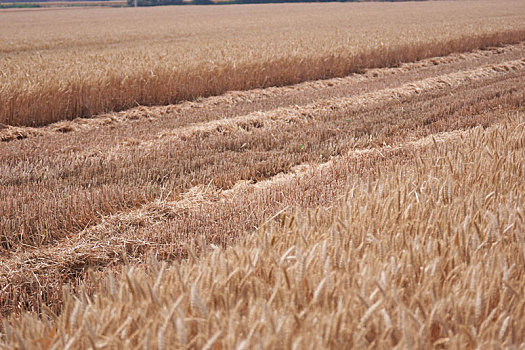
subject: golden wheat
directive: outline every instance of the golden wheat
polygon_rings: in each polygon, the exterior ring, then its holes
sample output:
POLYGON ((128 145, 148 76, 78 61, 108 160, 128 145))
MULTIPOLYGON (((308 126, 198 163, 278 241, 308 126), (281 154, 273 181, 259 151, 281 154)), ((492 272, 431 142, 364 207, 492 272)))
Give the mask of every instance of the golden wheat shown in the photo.
POLYGON ((67 296, 63 312, 57 316, 48 309, 41 318, 26 314, 5 324, 4 346, 17 348, 66 347, 84 348, 99 347, 117 348, 126 347, 286 348, 411 347, 463 348, 472 347, 519 347, 524 345, 525 289, 525 248, 522 233, 525 229, 523 166, 518 160, 525 157, 525 113, 508 115, 505 122, 487 129, 477 128, 469 131, 440 134, 420 142, 418 147, 406 150, 409 161, 402 165, 393 163, 384 168, 378 178, 354 180, 345 197, 326 208, 282 215, 277 222, 268 223, 252 236, 245 237, 232 247, 207 246, 188 260, 168 266, 150 258, 146 269, 128 269, 116 282, 113 276, 99 281, 92 297, 86 291, 67 296))
POLYGON ((0 348, 275 348, 334 347, 419 348, 524 347, 524 287, 523 202, 524 111, 525 43, 503 45, 523 38, 525 6, 521 1, 495 1, 386 4, 326 4, 146 9, 107 9, 0 12, 0 122, 0 136, 0 202, 0 340, 0 348), (137 104, 165 104, 196 97, 193 101, 162 106, 140 106, 126 111, 94 114, 137 104), (302 80, 342 76, 313 82, 302 80), (451 55, 414 60, 457 51, 451 55))
MULTIPOLYGON (((394 68, 373 70, 361 75, 300 84, 296 86, 229 93, 225 95, 167 107, 141 108, 123 113, 70 123, 63 122, 43 128, 17 128, 22 132, 29 130, 39 132, 41 136, 4 143, 0 149, 0 211, 1 251, 4 256, 0 270, 0 284, 4 285, 0 302, 0 311, 4 314, 26 310, 41 310, 44 303, 57 312, 62 302, 60 287, 85 277, 85 267, 117 268, 122 261, 140 261, 152 251, 161 259, 180 259, 186 257, 185 246, 195 234, 215 244, 230 244, 241 232, 249 232, 283 208, 297 206, 308 207, 328 201, 346 186, 348 174, 376 174, 379 170, 377 155, 331 170, 329 179, 322 175, 309 178, 305 187, 299 180, 293 185, 278 184, 260 192, 250 192, 258 183, 245 187, 241 184, 278 178, 305 163, 313 166, 344 154, 348 149, 392 146, 434 133, 496 123, 501 115, 491 109, 513 109, 523 104, 522 85, 524 44, 427 60, 394 68), (200 201, 202 208, 191 205, 200 201)), ((396 161, 403 161, 402 151, 396 153, 396 161)))

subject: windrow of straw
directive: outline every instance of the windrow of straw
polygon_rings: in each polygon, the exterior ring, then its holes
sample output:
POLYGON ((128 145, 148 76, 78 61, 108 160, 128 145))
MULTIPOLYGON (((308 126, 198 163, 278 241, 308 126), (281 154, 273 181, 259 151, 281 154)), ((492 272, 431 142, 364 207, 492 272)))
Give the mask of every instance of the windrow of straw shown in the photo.
POLYGON ((328 97, 332 99, 336 96, 349 96, 371 90, 371 85, 380 83, 381 89, 393 84, 397 86, 406 81, 413 81, 413 73, 421 80, 427 76, 435 76, 435 71, 442 75, 455 70, 453 65, 460 65, 467 70, 469 65, 477 67, 481 64, 494 67, 521 57, 525 49, 525 42, 517 44, 474 51, 469 53, 458 53, 411 62, 404 63, 397 67, 373 69, 367 69, 364 73, 352 74, 344 77, 304 82, 289 86, 239 91, 230 91, 221 95, 164 106, 141 106, 118 112, 105 113, 88 118, 77 118, 71 121, 64 120, 40 127, 20 127, 0 124, 0 141, 7 142, 56 133, 61 134, 76 132, 84 132, 96 129, 111 127, 124 123, 135 123, 142 121, 135 127, 141 131, 136 135, 147 136, 141 128, 144 122, 149 122, 148 130, 152 130, 151 121, 158 121, 165 130, 179 128, 186 124, 213 120, 225 113, 220 110, 228 110, 231 116, 233 109, 245 108, 247 113, 252 110, 263 111, 291 104, 305 104, 328 97), (216 113, 211 118, 202 112, 212 108, 216 113), (196 110, 202 111, 196 117, 186 121, 188 114, 195 114, 196 110), (267 101, 271 101, 273 105, 263 108, 267 101), (175 120, 178 124, 170 125, 175 120))

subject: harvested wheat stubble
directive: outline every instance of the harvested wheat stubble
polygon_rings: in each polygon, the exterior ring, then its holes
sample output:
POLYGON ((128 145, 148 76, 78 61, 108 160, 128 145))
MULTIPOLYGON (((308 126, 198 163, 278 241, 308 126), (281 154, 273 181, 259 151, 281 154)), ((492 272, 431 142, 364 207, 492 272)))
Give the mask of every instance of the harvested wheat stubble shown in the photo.
MULTIPOLYGON (((321 100, 309 105, 281 108, 267 112, 257 112, 250 115, 213 121, 205 123, 192 125, 188 127, 175 130, 158 136, 158 138, 172 137, 183 138, 193 133, 204 133, 217 131, 225 133, 229 131, 233 132, 239 129, 254 128, 262 128, 267 123, 287 124, 292 123, 300 124, 304 119, 318 119, 320 116, 341 111, 349 112, 353 110, 369 108, 374 105, 413 96, 424 92, 429 93, 439 90, 455 88, 464 84, 490 78, 495 78, 510 71, 520 72, 525 70, 525 57, 524 59, 508 62, 498 65, 483 67, 469 71, 464 71, 427 79, 421 81, 409 83, 397 88, 389 89, 354 97, 331 100, 321 100)), ((145 149, 158 147, 158 140, 138 144, 145 149)))
MULTIPOLYGON (((272 123, 259 127, 214 130, 200 148, 194 149, 202 142, 200 133, 190 133, 186 141, 167 138, 157 140, 159 147, 150 155, 136 144, 153 139, 148 136, 117 147, 105 143, 112 135, 109 129, 84 147, 77 145, 76 133, 46 136, 38 139, 7 143, 2 149, 2 184, 10 184, 2 189, 3 205, 25 205, 21 219, 40 230, 34 236, 26 234, 20 238, 28 241, 12 245, 12 249, 4 252, 2 271, 2 313, 26 310, 41 310, 44 303, 59 311, 62 300, 60 286, 83 279, 88 266, 118 268, 123 260, 142 261, 148 253, 156 251, 159 257, 171 259, 184 257, 187 253, 181 245, 171 245, 175 241, 193 242, 195 233, 217 244, 227 244, 244 232, 251 231, 263 221, 293 203, 303 203, 305 207, 328 203, 344 186, 347 174, 338 182, 326 176, 320 188, 310 187, 302 188, 300 181, 283 196, 283 187, 258 193, 256 197, 234 198, 230 206, 212 201, 205 211, 195 212, 187 206, 199 196, 198 189, 204 186, 216 193, 231 188, 241 179, 262 180, 305 162, 315 165, 354 147, 376 147, 385 144, 395 145, 433 133, 481 125, 488 126, 498 120, 498 113, 484 113, 492 108, 510 108, 523 104, 522 71, 498 72, 512 56, 505 55, 489 67, 464 70, 479 72, 473 78, 463 79, 471 73, 445 74, 452 84, 459 78, 460 84, 456 87, 427 79, 419 94, 414 94, 414 86, 406 86, 401 90, 412 91, 398 100, 317 114, 317 119, 299 121, 286 125, 272 123), (85 230, 79 239, 77 233, 101 220, 100 215, 136 207, 159 196, 171 202, 181 197, 185 200, 175 212, 161 202, 146 207, 143 216, 118 216, 114 225, 98 226, 99 230, 85 230), (174 167, 173 160, 188 154, 193 158, 207 161, 190 165, 183 174, 170 174, 170 178, 158 177, 153 170, 164 176, 174 167), (181 144, 181 152, 170 158, 170 149, 181 144), (60 153, 45 147, 54 147, 53 141, 62 142, 60 153), (483 76, 484 68, 497 67, 487 71, 488 76, 483 76), (210 185, 211 173, 216 179, 210 185), (39 216, 45 220, 30 221, 39 216), (147 194, 156 185, 156 192, 147 194), (277 136, 281 142, 271 141, 277 136), (327 130, 324 134, 314 130, 327 130), (173 189, 171 197, 165 197, 173 189)), ((356 173, 362 171, 374 163, 372 159, 347 166, 356 173)), ((2 215, 3 224, 13 225, 13 215, 2 215)), ((398 162, 404 158, 402 153, 391 161, 398 162)))
MULTIPOLYGON (((177 238, 162 244, 162 237, 158 236, 156 241, 152 241, 150 237, 140 237, 141 228, 151 229, 150 225, 158 224, 162 226, 172 220, 178 221, 181 217, 190 215, 194 219, 211 209, 215 211, 223 205, 237 202, 236 207, 229 211, 235 211, 251 202, 257 202, 256 198, 264 198, 273 192, 280 192, 290 195, 296 190, 300 193, 307 192, 305 188, 319 187, 324 178, 328 178, 334 187, 345 188, 344 182, 349 180, 346 174, 352 171, 358 174, 366 168, 358 162, 363 162, 372 165, 386 158, 394 158, 398 161, 406 156, 406 152, 414 152, 436 141, 444 142, 450 139, 456 139, 467 131, 453 131, 435 134, 399 145, 357 150, 352 150, 346 154, 332 158, 330 161, 316 165, 304 164, 294 167, 289 173, 277 175, 259 182, 241 181, 230 189, 220 190, 210 184, 195 186, 183 194, 175 201, 157 200, 138 209, 106 217, 102 223, 91 227, 78 234, 74 239, 70 239, 46 250, 39 250, 19 256, 18 265, 6 279, 12 279, 21 270, 39 266, 41 261, 49 260, 44 269, 54 264, 66 266, 63 262, 52 262, 46 257, 61 256, 66 258, 81 261, 83 257, 90 257, 93 262, 98 260, 107 262, 119 257, 120 252, 126 245, 138 247, 142 245, 154 248, 165 247, 175 251, 178 257, 186 248, 186 242, 182 241, 177 244, 177 238), (96 259, 97 251, 102 254, 96 259), (129 235, 136 235, 135 240, 129 235)), ((294 196, 287 200, 286 204, 276 200, 268 201, 264 205, 279 206, 279 213, 293 204, 297 206, 307 206, 294 196)), ((327 199, 335 196, 331 189, 323 197, 327 199)), ((214 220, 221 225, 226 224, 227 220, 214 220)), ((230 240, 225 235, 218 238, 226 242, 230 240)), ((154 231, 174 231, 163 228, 154 231)), ((247 219, 255 224, 260 220, 247 219)), ((154 255, 158 255, 162 252, 157 250, 154 255)), ((185 231, 189 232, 193 229, 189 227, 185 231)), ((367 169, 369 175, 374 171, 367 169)), ((261 218, 265 216, 266 209, 261 218)), ((210 232, 216 231, 210 228, 210 232)))
MULTIPOLYGON (((77 232, 86 226, 98 222, 100 213, 109 213, 139 205, 166 191, 173 191, 175 195, 193 186, 209 182, 213 175, 215 185, 222 188, 233 186, 238 180, 248 179, 259 180, 287 170, 292 166, 308 161, 321 161, 350 147, 371 145, 371 141, 377 143, 385 142, 393 135, 400 132, 396 121, 385 115, 378 120, 362 121, 359 117, 353 118, 349 122, 344 119, 349 110, 326 109, 324 104, 315 118, 292 119, 286 127, 280 124, 245 125, 244 128, 232 130, 222 127, 209 134, 195 133, 173 140, 157 139, 157 147, 137 147, 133 144, 116 148, 111 151, 89 153, 81 152, 49 159, 44 162, 29 159, 2 166, 3 190, 7 199, 0 208, 5 214, 0 224, 4 227, 3 245, 6 251, 20 248, 18 242, 38 246, 49 244, 71 232, 77 232), (20 213, 20 206, 25 214, 21 216, 13 213, 20 213), (17 233, 18 227, 24 227, 21 234, 17 233), (297 128, 298 122, 305 128, 297 128), (320 127, 320 123, 325 123, 326 127, 320 127), (226 139, 224 133, 230 133, 226 139)), ((451 99, 433 107, 437 114, 428 116, 430 122, 443 119, 444 114, 463 109, 474 101, 479 104, 480 96, 488 101, 485 107, 521 104, 523 100, 516 89, 519 71, 501 72, 482 68, 475 71, 479 79, 486 73, 487 82, 461 78, 463 91, 471 84, 479 84, 480 95, 467 96, 465 101, 451 99), (493 94, 490 84, 496 78, 501 80, 498 94, 493 94)), ((399 120, 411 130, 416 127, 433 126, 421 120, 421 116, 414 112, 410 117, 413 121, 411 126, 403 117, 399 120)), ((437 86, 452 87, 443 82, 436 82, 437 86)), ((432 93, 449 94, 438 89, 432 93)), ((521 67, 513 62, 510 66, 521 67)), ((431 110, 421 111, 428 114, 431 110)))
POLYGON ((291 84, 303 81, 346 75, 366 68, 391 66, 404 62, 525 40, 525 7, 521 1, 501 0, 469 2, 427 2, 423 4, 283 4, 197 8, 159 8, 143 9, 139 12, 132 9, 101 9, 15 13, 0 13, 0 122, 12 125, 42 125, 61 120, 89 116, 106 111, 126 109, 138 105, 158 105, 224 93, 228 91, 291 84))
MULTIPOLYGON (((159 146, 160 142, 171 142, 171 140, 189 137, 193 134, 206 134, 210 132, 218 132, 222 133, 235 132, 241 130, 249 131, 253 128, 263 128, 270 123, 274 128, 276 123, 285 125, 291 123, 300 124, 307 119, 313 118, 317 120, 320 116, 331 113, 343 111, 347 113, 353 110, 365 109, 394 100, 406 98, 423 93, 429 93, 445 89, 451 89, 469 83, 497 77, 513 71, 520 72, 525 70, 525 58, 470 70, 452 73, 405 84, 396 88, 386 89, 362 95, 352 97, 326 100, 319 100, 311 104, 281 108, 264 112, 255 112, 251 114, 232 118, 220 119, 202 123, 196 123, 170 131, 160 133, 152 140, 125 142, 108 151, 118 156, 122 148, 139 147, 144 151, 153 150, 159 146)), ((212 98, 213 103, 218 103, 222 98, 230 99, 229 95, 212 98)), ((177 108, 194 108, 195 103, 186 103, 177 108)), ((52 126, 56 129, 65 121, 52 126)), ((91 149, 86 152, 91 154, 95 151, 91 149)), ((334 78, 327 83, 331 84, 334 78)), ((357 79, 364 79, 362 76, 357 79)))
MULTIPOLYGON (((147 252, 156 251, 157 256, 171 259, 181 257, 181 246, 172 242, 193 242, 193 237, 202 235, 218 245, 228 243, 241 232, 252 230, 265 217, 278 211, 283 200, 286 205, 301 203, 307 206, 329 200, 343 188, 348 176, 348 170, 323 176, 323 183, 315 182, 320 186, 303 188, 303 182, 298 182, 283 193, 282 188, 236 199, 235 204, 219 203, 198 211, 178 210, 174 212, 160 203, 146 208, 144 215, 124 215, 121 220, 117 220, 109 231, 106 226, 84 232, 77 241, 76 234, 50 248, 29 249, 6 260, 2 275, 10 284, 4 291, 4 310, 16 308, 40 308, 41 301, 50 302, 54 308, 60 301, 59 286, 64 283, 63 277, 74 278, 84 275, 84 269, 90 266, 103 266, 119 262, 127 257, 140 260, 147 252), (34 292, 35 288, 41 292, 35 297, 34 292), (343 177, 338 180, 334 178, 335 174, 343 177), (247 208, 253 208, 252 212, 245 212, 247 208), (54 260, 57 264, 49 263, 54 260)), ((449 91, 442 92, 446 97, 434 101, 423 94, 418 97, 424 102, 419 109, 410 105, 418 101, 411 101, 385 109, 371 110, 369 116, 363 116, 372 123, 388 130, 394 121, 407 123, 389 140, 376 131, 376 143, 367 136, 363 145, 379 145, 386 141, 400 140, 420 137, 426 133, 478 125, 489 125, 498 119, 498 112, 476 118, 462 116, 464 112, 453 114, 450 108, 460 101, 472 112, 470 106, 479 98, 486 102, 478 104, 481 110, 511 102, 507 90, 522 81, 519 77, 516 81, 488 82, 488 92, 497 90, 499 98, 491 102, 492 97, 468 85, 464 92, 455 91, 452 98, 449 91), (409 118, 409 108, 413 108, 414 119, 409 118), (417 125, 423 122, 429 127, 420 129, 417 125), (449 113, 447 122, 443 120, 442 113, 449 113), (435 106, 447 106, 444 111, 435 106)), ((371 159, 347 164, 350 172, 373 174, 375 161, 371 159)), ((398 162, 404 158, 401 151, 400 158, 395 157, 391 161, 398 162)), ((362 121, 356 120, 357 127, 367 126, 362 121)), ((312 162, 318 162, 321 158, 311 157, 312 162)), ((519 104, 523 97, 519 95, 515 101, 519 104)), ((346 126, 350 123, 343 121, 346 126)))
POLYGON ((129 269, 116 279, 112 274, 97 281, 93 296, 83 290, 73 296, 67 295, 63 311, 58 317, 48 310, 40 317, 31 313, 13 318, 5 325, 4 346, 26 348, 45 346, 85 348, 98 347, 163 347, 167 344, 178 347, 219 348, 305 348, 391 347, 414 348, 521 347, 525 342, 525 325, 521 321, 525 315, 525 247, 523 235, 525 228, 523 166, 518 160, 525 158, 525 112, 512 115, 502 124, 432 138, 412 145, 405 155, 406 161, 382 164, 380 173, 373 177, 364 176, 349 180, 349 190, 344 198, 332 202, 331 208, 306 211, 297 210, 267 224, 254 234, 241 239, 231 247, 204 246, 188 260, 167 265, 150 260, 147 269, 129 269))
MULTIPOLYGON (((300 83, 292 86, 274 87, 244 91, 231 91, 219 96, 208 97, 197 101, 188 101, 174 105, 149 107, 143 106, 124 111, 99 115, 91 118, 80 118, 70 121, 62 121, 38 128, 30 127, 18 127, 6 125, 0 129, 0 140, 5 142, 56 133, 65 134, 70 138, 72 132, 85 132, 91 130, 112 127, 124 123, 133 123, 134 128, 125 132, 134 137, 144 137, 160 127, 154 128, 151 122, 159 119, 164 130, 182 126, 187 114, 197 114, 186 123, 201 122, 205 116, 204 111, 212 109, 215 116, 223 114, 220 110, 225 109, 230 113, 241 106, 249 112, 246 107, 259 110, 276 109, 281 104, 305 104, 321 98, 326 95, 332 98, 351 95, 355 89, 357 94, 370 89, 367 83, 376 81, 384 83, 386 89, 395 76, 394 84, 398 85, 404 81, 412 81, 416 78, 420 80, 430 73, 432 76, 445 74, 452 69, 468 70, 468 65, 497 64, 521 57, 525 54, 525 44, 521 43, 464 53, 454 53, 446 56, 430 58, 415 62, 404 63, 394 68, 367 69, 363 74, 353 74, 346 77, 300 83), (269 108, 264 105, 265 101, 271 101, 269 108), (141 128, 147 124, 148 131, 141 128), (140 134, 136 133, 137 128, 141 130, 140 134)), ((240 116, 243 112, 237 112, 240 116)))

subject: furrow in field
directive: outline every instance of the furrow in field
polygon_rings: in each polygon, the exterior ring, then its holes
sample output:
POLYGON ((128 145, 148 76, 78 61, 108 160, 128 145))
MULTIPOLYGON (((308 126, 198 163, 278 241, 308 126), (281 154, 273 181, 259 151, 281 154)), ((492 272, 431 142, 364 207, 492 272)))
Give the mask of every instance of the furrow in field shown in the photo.
POLYGON ((186 113, 191 110, 200 110, 221 107, 225 108, 247 103, 262 103, 262 101, 283 99, 287 96, 293 95, 296 102, 302 103, 300 95, 306 96, 315 92, 319 93, 321 97, 327 92, 331 90, 343 89, 348 86, 366 82, 382 80, 405 75, 409 73, 427 71, 432 72, 445 71, 447 66, 453 67, 460 64, 464 65, 470 62, 490 63, 499 56, 511 56, 524 51, 525 43, 518 44, 464 53, 454 53, 447 56, 425 59, 416 62, 404 63, 398 67, 369 69, 364 73, 351 75, 346 77, 306 82, 284 87, 271 87, 263 89, 254 89, 246 91, 232 91, 219 96, 208 97, 197 101, 189 101, 173 105, 148 107, 142 106, 124 111, 104 114, 90 118, 80 118, 70 121, 62 121, 39 127, 19 127, 7 125, 0 125, 0 141, 6 142, 40 136, 57 134, 66 137, 71 137, 71 133, 80 132, 85 132, 95 129, 113 127, 118 124, 129 123, 135 123, 137 128, 142 123, 151 123, 152 120, 165 119, 186 113))

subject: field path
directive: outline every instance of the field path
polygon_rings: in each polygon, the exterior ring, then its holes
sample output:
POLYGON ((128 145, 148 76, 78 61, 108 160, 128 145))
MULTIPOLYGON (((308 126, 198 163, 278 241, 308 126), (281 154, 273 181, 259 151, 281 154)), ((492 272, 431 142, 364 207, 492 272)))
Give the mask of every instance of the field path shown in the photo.
POLYGON ((524 104, 525 48, 523 44, 426 60, 393 68, 373 70, 344 78, 304 83, 288 87, 228 93, 221 96, 164 107, 141 107, 124 112, 55 124, 40 128, 2 128, 0 136, 4 141, 0 150, 0 309, 4 315, 14 311, 40 309, 43 302, 58 310, 61 300, 61 287, 85 278, 88 268, 104 271, 119 268, 123 262, 139 263, 151 254, 166 260, 185 258, 210 244, 227 245, 242 233, 253 231, 263 222, 293 208, 328 205, 358 178, 375 176, 385 165, 411 162, 434 143, 460 137, 464 131, 474 127, 489 127, 524 104))

